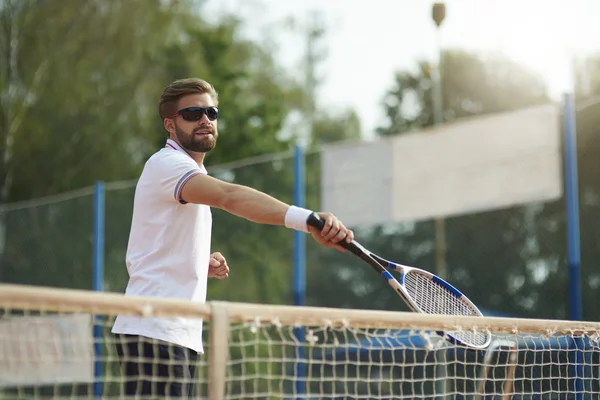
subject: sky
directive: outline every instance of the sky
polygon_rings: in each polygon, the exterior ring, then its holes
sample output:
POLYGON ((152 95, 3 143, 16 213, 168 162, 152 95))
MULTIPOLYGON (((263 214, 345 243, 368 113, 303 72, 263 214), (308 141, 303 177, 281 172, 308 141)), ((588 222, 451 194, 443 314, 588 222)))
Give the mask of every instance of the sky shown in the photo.
POLYGON ((368 139, 383 119, 382 97, 392 84, 395 70, 415 68, 419 59, 435 60, 440 46, 447 49, 456 48, 478 52, 500 52, 533 69, 547 82, 552 96, 556 98, 570 87, 569 59, 600 52, 600 0, 446 0, 446 17, 438 32, 431 16, 432 0, 209 0, 203 11, 218 17, 224 12, 235 12, 246 21, 243 34, 255 39, 274 41, 278 48, 276 56, 281 64, 300 75, 306 47, 301 34, 286 33, 282 28, 289 16, 307 24, 311 12, 318 11, 322 15, 327 32, 321 45, 327 52, 318 73, 324 80, 317 94, 318 105, 336 110, 352 107, 359 113, 364 134, 368 139))

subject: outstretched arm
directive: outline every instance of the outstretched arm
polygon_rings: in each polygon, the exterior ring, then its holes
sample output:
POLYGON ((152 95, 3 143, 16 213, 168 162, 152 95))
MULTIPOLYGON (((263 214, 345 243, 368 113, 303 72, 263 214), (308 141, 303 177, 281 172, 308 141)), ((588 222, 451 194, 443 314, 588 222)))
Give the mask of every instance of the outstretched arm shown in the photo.
POLYGON ((290 206, 267 194, 246 186, 225 182, 204 174, 197 174, 186 183, 181 192, 181 199, 190 203, 205 204, 209 206, 221 209, 235 215, 257 223, 275 225, 285 225, 285 216, 290 206))
POLYGON ((225 182, 204 174, 198 174, 189 180, 181 190, 181 200, 191 203, 202 204, 221 209, 235 215, 256 223, 285 226, 289 228, 311 233, 316 240, 323 245, 343 250, 337 243, 343 240, 352 241, 353 237, 352 231, 348 229, 333 215, 329 213, 318 213, 325 221, 325 225, 321 231, 307 226, 306 221, 311 211, 289 205, 265 193, 246 186, 225 182))

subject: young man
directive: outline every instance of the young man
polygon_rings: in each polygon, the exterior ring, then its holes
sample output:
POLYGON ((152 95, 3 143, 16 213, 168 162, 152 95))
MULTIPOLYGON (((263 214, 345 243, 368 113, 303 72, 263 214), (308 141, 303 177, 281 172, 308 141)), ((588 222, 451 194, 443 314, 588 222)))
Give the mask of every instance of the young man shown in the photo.
MULTIPOLYGON (((126 257, 129 280, 125 295, 153 296, 202 302, 206 300, 207 277, 226 279, 229 271, 226 259, 219 253, 211 253, 211 207, 215 207, 256 223, 278 225, 310 233, 319 244, 343 251, 339 241, 352 241, 354 235, 331 213, 318 213, 325 222, 324 228, 320 231, 307 225, 306 221, 311 211, 286 204, 266 194, 248 187, 224 182, 209 176, 203 164, 205 154, 216 146, 218 135, 218 95, 208 82, 193 78, 175 81, 164 90, 159 103, 159 113, 168 135, 165 147, 153 155, 146 163, 136 187, 132 223, 126 257)), ((187 318, 147 318, 121 315, 116 318, 112 331, 117 336, 117 351, 126 377, 125 394, 142 396, 177 397, 191 396, 198 354, 203 352, 202 341, 202 320, 187 318)))

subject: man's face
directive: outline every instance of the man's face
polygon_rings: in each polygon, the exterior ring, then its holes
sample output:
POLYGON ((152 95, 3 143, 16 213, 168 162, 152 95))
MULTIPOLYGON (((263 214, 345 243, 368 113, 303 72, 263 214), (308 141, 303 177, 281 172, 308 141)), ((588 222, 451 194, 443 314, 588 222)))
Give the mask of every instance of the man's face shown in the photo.
MULTIPOLYGON (((185 118, 191 116, 198 115, 198 110, 192 110, 188 112, 184 111, 179 115, 172 118, 173 124, 167 127, 172 136, 175 135, 179 144, 188 151, 205 153, 215 148, 218 137, 217 119, 211 120, 212 113, 211 110, 203 112, 201 118, 197 120, 190 121, 185 118)), ((177 112, 195 107, 205 108, 210 107, 214 107, 214 103, 210 95, 206 94, 193 94, 182 97, 179 101, 177 112)))

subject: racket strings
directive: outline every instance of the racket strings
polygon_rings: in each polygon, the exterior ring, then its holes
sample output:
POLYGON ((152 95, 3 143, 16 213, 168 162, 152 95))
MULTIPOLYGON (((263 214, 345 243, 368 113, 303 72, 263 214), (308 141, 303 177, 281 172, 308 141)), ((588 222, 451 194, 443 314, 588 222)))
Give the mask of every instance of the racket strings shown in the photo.
MULTIPOLYGON (((474 316, 478 316, 477 312, 471 305, 455 295, 445 287, 431 280, 429 276, 423 274, 410 272, 405 275, 404 283, 406 290, 414 302, 424 313, 431 314, 474 316)), ((451 334, 456 338, 466 343, 471 343, 475 345, 484 345, 488 338, 488 334, 484 332, 466 331, 451 332, 451 334)))

